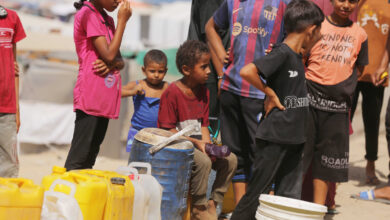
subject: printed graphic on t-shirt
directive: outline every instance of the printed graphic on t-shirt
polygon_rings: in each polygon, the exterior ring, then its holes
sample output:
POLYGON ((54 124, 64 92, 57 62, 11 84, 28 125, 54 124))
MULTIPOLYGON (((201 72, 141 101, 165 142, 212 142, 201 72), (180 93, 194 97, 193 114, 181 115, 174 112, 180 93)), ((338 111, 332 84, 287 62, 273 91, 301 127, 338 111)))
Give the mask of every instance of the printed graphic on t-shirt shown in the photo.
POLYGON ((309 105, 309 101, 307 97, 288 96, 287 96, 284 99, 284 107, 287 109, 300 108, 304 107, 308 107, 309 105))
POLYGON ((356 40, 356 38, 348 33, 344 33, 344 35, 337 33, 326 33, 322 35, 321 41, 320 48, 326 52, 320 57, 320 62, 324 61, 329 63, 332 65, 351 65, 352 61, 352 56, 354 43, 356 40))
POLYGON ((116 80, 115 76, 114 75, 110 73, 111 74, 109 74, 106 76, 104 81, 107 88, 110 88, 115 84, 116 80))
POLYGON ((12 47, 12 45, 11 43, 13 38, 14 32, 14 30, 10 28, 0 28, 0 46, 5 47, 3 48, 8 48, 12 47))
POLYGON ((389 31, 389 25, 386 20, 386 16, 388 16, 387 14, 385 15, 383 10, 379 11, 376 11, 370 8, 369 7, 368 5, 364 5, 362 8, 360 14, 361 12, 360 18, 358 23, 361 27, 365 27, 369 22, 373 22, 374 26, 378 29, 380 30, 383 35, 387 35, 389 31))
POLYGON ((274 21, 277 15, 278 8, 276 7, 274 7, 269 5, 265 7, 264 12, 264 16, 267 20, 272 21, 274 21))

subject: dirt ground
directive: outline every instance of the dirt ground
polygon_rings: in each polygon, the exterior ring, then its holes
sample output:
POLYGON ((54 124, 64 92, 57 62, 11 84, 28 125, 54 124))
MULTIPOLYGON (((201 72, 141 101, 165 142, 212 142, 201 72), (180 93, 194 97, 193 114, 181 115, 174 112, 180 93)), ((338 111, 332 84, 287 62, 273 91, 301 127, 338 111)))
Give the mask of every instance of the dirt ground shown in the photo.
MULTIPOLYGON (((340 213, 333 216, 326 216, 325 219, 344 220, 390 220, 390 205, 369 201, 362 201, 351 198, 350 196, 362 191, 374 188, 365 184, 365 166, 366 162, 364 158, 365 150, 365 143, 361 115, 360 109, 355 114, 355 118, 353 123, 353 127, 355 132, 350 139, 350 159, 349 182, 339 184, 337 190, 336 199, 337 209, 340 213)), ((35 183, 40 184, 42 177, 51 173, 51 170, 54 165, 63 166, 70 146, 38 146, 26 144, 21 144, 20 165, 20 177, 32 179, 35 183)), ((376 163, 376 173, 381 182, 378 187, 385 185, 387 181, 389 157, 387 150, 387 145, 384 128, 384 121, 385 109, 387 105, 387 99, 383 105, 379 142, 379 146, 378 159, 376 163)), ((115 159, 99 156, 96 162, 95 169, 110 170, 115 170, 118 166, 123 166, 127 164, 127 159, 115 159)), ((387 89, 385 97, 388 97, 389 93, 387 89)), ((123 158, 129 158, 126 154, 123 158)))

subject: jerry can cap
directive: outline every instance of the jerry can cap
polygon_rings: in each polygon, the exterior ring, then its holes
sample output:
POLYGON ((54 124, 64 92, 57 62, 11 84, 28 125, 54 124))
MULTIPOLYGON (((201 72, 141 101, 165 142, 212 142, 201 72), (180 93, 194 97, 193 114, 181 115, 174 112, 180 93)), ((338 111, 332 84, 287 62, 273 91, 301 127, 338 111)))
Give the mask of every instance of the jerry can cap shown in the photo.
POLYGON ((58 166, 53 166, 52 171, 53 173, 57 173, 62 174, 66 172, 66 168, 58 166))

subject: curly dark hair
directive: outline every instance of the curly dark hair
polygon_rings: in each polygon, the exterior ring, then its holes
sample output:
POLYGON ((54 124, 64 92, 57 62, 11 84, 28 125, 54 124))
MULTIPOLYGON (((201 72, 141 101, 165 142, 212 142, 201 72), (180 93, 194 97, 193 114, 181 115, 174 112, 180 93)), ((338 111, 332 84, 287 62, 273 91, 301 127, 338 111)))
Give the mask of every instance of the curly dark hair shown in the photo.
POLYGON ((163 51, 155 49, 148 51, 145 55, 143 60, 145 68, 150 62, 155 62, 155 63, 167 65, 167 57, 163 51))
POLYGON ((196 63, 198 63, 202 55, 202 54, 209 53, 209 50, 206 44, 200 41, 192 40, 188 40, 182 44, 179 48, 176 55, 176 65, 178 70, 183 74, 182 69, 183 66, 185 65, 191 68, 193 68, 194 67, 196 63))
POLYGON ((74 7, 78 10, 80 10, 81 9, 83 5, 86 0, 79 0, 78 2, 74 2, 74 7))

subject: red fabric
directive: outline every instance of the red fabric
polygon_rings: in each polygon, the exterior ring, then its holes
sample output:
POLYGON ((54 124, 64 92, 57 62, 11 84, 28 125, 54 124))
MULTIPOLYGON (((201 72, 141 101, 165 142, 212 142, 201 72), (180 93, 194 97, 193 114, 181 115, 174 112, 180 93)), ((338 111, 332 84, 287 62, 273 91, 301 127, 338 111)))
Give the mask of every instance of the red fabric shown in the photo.
POLYGON ((175 82, 168 87, 161 97, 158 118, 158 127, 167 129, 176 128, 179 124, 189 120, 199 120, 203 128, 209 126, 209 121, 208 117, 209 113, 209 92, 207 88, 203 86, 199 89, 199 92, 195 98, 191 98, 184 94, 176 84, 175 82))
POLYGON ((15 44, 26 36, 22 25, 16 12, 6 9, 8 13, 7 17, 0 20, 0 113, 16 113, 16 106, 15 83, 14 61, 13 44, 15 44))

